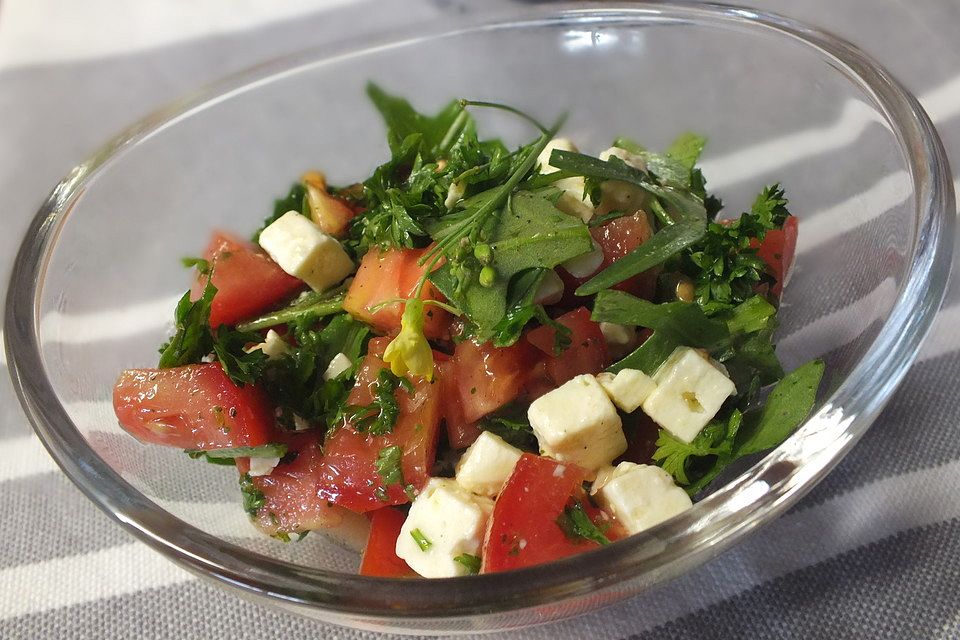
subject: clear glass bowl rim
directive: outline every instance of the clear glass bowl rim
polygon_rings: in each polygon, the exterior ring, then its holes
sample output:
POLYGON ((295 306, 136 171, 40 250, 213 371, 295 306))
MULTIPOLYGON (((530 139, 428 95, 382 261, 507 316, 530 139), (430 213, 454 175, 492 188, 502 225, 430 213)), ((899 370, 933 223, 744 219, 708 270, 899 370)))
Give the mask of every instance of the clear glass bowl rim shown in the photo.
POLYGON ((828 472, 866 430, 907 371, 937 311, 945 291, 952 253, 955 204, 949 165, 939 137, 921 105, 887 71, 854 46, 830 34, 778 15, 723 4, 617 3, 542 5, 514 11, 502 18, 483 16, 459 28, 411 28, 359 47, 347 43, 316 48, 264 64, 229 77, 144 118, 106 144, 59 183, 36 214, 16 258, 7 295, 4 333, 10 373, 20 400, 38 436, 69 478, 100 508, 140 540, 187 569, 253 596, 328 612, 341 619, 433 619, 483 615, 555 604, 647 576, 614 598, 621 599, 707 560, 787 509, 828 472), (197 111, 281 75, 368 52, 470 33, 549 25, 589 26, 634 23, 693 23, 703 26, 762 31, 804 44, 831 63, 874 102, 898 140, 913 181, 916 224, 911 263, 891 313, 869 351, 823 405, 785 444, 684 514, 656 528, 603 548, 547 565, 504 574, 417 581, 369 578, 300 566, 274 560, 217 539, 167 513, 117 475, 84 440, 59 401, 45 373, 39 338, 40 297, 46 268, 60 228, 78 197, 97 175, 122 157, 124 151, 197 111), (832 446, 827 454, 816 434, 827 434, 832 446))

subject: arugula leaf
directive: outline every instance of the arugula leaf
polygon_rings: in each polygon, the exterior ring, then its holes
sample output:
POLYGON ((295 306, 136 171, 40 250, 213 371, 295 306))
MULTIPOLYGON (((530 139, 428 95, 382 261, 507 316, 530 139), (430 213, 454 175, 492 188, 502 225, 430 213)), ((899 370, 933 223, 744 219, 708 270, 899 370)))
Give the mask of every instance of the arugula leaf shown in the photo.
POLYGON ((383 118, 388 129, 387 133, 388 143, 392 150, 399 148, 405 139, 412 135, 420 135, 423 149, 430 157, 441 157, 445 150, 467 124, 468 115, 459 100, 450 101, 436 116, 431 117, 421 114, 414 109, 407 100, 387 93, 373 82, 367 84, 367 94, 383 118))
POLYGON ((693 171, 697 163, 706 143, 706 138, 690 132, 681 135, 675 140, 671 144, 665 151, 665 155, 675 160, 683 165, 689 171, 693 171))
POLYGON ((251 447, 238 447, 206 450, 192 449, 184 450, 190 458, 195 458, 204 457, 210 460, 232 460, 239 457, 264 458, 281 458, 287 454, 287 445, 282 443, 277 443, 251 447))
POLYGON ((464 553, 454 556, 454 560, 464 566, 467 570, 468 574, 473 575, 479 574, 481 567, 481 558, 475 555, 464 553))
POLYGON ((209 325, 210 308, 216 289, 208 279, 201 296, 195 301, 191 301, 191 291, 186 292, 178 302, 175 312, 175 335, 160 348, 161 355, 158 368, 169 368, 198 363, 213 350, 213 339, 209 325))
POLYGON ((342 312, 345 295, 342 289, 338 288, 331 291, 319 292, 312 291, 297 299, 286 307, 265 314, 237 325, 238 331, 251 332, 286 324, 294 323, 300 319, 309 316, 318 318, 342 312))
POLYGON ((250 343, 257 343, 261 342, 261 336, 254 332, 246 332, 233 330, 224 325, 215 332, 213 350, 229 378, 237 385, 254 384, 261 376, 268 357, 259 349, 255 349, 248 352, 244 350, 244 346, 250 343))
POLYGON ((653 375, 661 365, 681 344, 672 337, 655 331, 639 347, 619 361, 608 367, 606 371, 616 373, 623 369, 637 369, 649 375, 653 375))
POLYGON ((506 317, 509 288, 514 276, 530 269, 548 269, 591 250, 592 242, 588 228, 579 220, 560 212, 546 199, 530 192, 516 192, 499 216, 491 231, 489 244, 492 255, 491 266, 497 274, 492 286, 486 287, 477 282, 468 286, 460 293, 457 289, 457 279, 453 271, 454 267, 449 262, 431 274, 431 280, 443 294, 453 301, 476 327, 476 336, 481 342, 491 338, 497 331, 497 326, 506 317))
POLYGON ((800 425, 810 412, 815 402, 817 392, 824 370, 824 362, 820 360, 813 360, 799 367, 784 377, 769 394, 762 409, 745 414, 745 420, 737 438, 737 456, 744 456, 778 446, 800 425))
POLYGON ((263 222, 260 227, 255 232, 251 238, 254 243, 258 242, 260 234, 264 229, 289 211, 297 211, 306 217, 310 217, 310 209, 306 194, 306 189, 304 185, 298 182, 292 185, 287 195, 274 201, 273 212, 263 222))
POLYGON ((650 328, 680 344, 697 348, 712 348, 728 339, 729 333, 725 323, 708 318, 695 303, 679 302, 656 304, 617 290, 604 290, 597 294, 591 318, 595 321, 650 328))
POLYGON ((259 511, 265 504, 266 499, 264 494, 257 488, 249 474, 240 475, 239 484, 243 499, 243 508, 251 517, 256 516, 259 511))
POLYGON ((608 545, 610 541, 593 521, 589 517, 584 510, 582 505, 578 500, 571 505, 566 507, 558 517, 556 522, 563 531, 567 538, 574 542, 592 541, 601 545, 608 545))
POLYGON ((612 146, 623 149, 631 153, 639 154, 647 150, 644 147, 634 140, 628 137, 620 136, 615 139, 612 146))
POLYGON ((520 338, 523 328, 533 319, 537 316, 538 310, 534 302, 535 295, 548 270, 535 268, 523 271, 516 275, 509 284, 509 293, 507 301, 507 310, 502 319, 494 326, 493 344, 497 347, 504 347, 512 345, 520 338))

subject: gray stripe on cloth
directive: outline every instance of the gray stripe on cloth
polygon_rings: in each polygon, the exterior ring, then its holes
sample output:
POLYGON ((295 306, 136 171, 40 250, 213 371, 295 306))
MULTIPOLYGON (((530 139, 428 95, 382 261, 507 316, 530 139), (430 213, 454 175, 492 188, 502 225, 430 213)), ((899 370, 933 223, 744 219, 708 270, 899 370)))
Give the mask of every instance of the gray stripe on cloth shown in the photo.
POLYGON ((899 534, 766 583, 734 597, 637 636, 637 640, 677 640, 691 638, 706 640, 725 638, 776 639, 842 638, 880 640, 901 640, 905 638, 956 638, 960 635, 960 603, 957 599, 956 585, 960 579, 960 521, 952 520, 899 534))

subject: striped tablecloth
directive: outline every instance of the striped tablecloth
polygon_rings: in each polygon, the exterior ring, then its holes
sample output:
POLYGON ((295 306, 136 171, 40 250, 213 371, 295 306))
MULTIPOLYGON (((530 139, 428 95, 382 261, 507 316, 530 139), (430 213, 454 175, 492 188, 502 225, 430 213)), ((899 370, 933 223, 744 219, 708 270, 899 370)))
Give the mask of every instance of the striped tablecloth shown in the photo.
MULTIPOLYGON (((843 463, 793 510, 728 553, 656 591, 592 615, 511 634, 518 638, 588 637, 592 638, 897 638, 960 637, 960 331, 960 288, 954 283, 928 344, 889 408, 843 463)), ((450 19, 479 7, 464 0, 445 0, 379 3, 372 20, 369 2, 345 0, 262 2, 251 0, 3 0, 0 7, 0 278, 5 284, 20 236, 50 186, 112 133, 149 110, 198 85, 266 58, 303 48, 317 42, 424 20, 450 19)), ((129 537, 83 498, 48 458, 20 411, 5 371, 0 378, 0 634, 3 640, 136 638, 174 640, 226 638, 265 640, 328 636, 356 637, 372 635, 311 622, 251 604, 199 581, 129 537)), ((960 166, 960 50, 955 30, 960 23, 960 4, 952 0, 905 2, 862 0, 777 0, 760 4, 827 28, 854 41, 890 68, 920 98, 938 126, 956 166, 960 166)), ((855 138, 838 139, 832 132, 846 129, 840 121, 836 126, 791 132, 784 139, 763 141, 763 149, 795 157, 831 145, 856 145, 855 138)))

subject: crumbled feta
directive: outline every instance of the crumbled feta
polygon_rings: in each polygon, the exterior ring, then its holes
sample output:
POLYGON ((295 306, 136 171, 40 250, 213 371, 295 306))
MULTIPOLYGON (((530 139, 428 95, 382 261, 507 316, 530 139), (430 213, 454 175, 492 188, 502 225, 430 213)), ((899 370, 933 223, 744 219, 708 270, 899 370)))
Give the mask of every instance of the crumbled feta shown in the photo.
POLYGON ((352 367, 353 364, 350 358, 345 354, 340 352, 333 357, 322 376, 325 381, 327 381, 335 378, 352 367))
MULTIPOLYGON (((569 215, 578 217, 586 223, 594 216, 594 210, 592 204, 585 200, 585 179, 581 176, 561 179, 553 183, 556 188, 561 190, 561 194, 556 204, 558 209, 569 215)), ((557 138, 550 141, 538 157, 537 161, 541 175, 551 173, 559 170, 548 163, 553 150, 577 152, 577 147, 567 138, 557 138)))
POLYGON ((726 398, 736 393, 735 385, 719 367, 697 350, 687 347, 678 347, 652 377, 657 387, 642 403, 643 411, 658 424, 684 442, 691 442, 708 422, 716 415, 726 398))
POLYGON ((444 203, 445 208, 448 210, 452 210, 455 205, 461 200, 466 192, 466 186, 463 182, 455 181, 450 184, 444 203))
POLYGON ((574 258, 568 260, 562 263, 563 268, 575 278, 582 279, 594 275, 600 268, 604 259, 604 255, 601 247, 593 240, 593 247, 590 251, 574 258))
POLYGON ((637 338, 637 332, 634 327, 608 322, 600 322, 599 327, 611 355, 615 358, 619 356, 624 355, 634 348, 637 338))
POLYGON ((559 275, 553 270, 547 271, 534 296, 534 304, 548 305, 557 303, 562 299, 564 288, 563 282, 559 275))
POLYGON ((622 428, 621 420, 613 404, 595 377, 591 375, 579 375, 558 388, 540 397, 531 404, 528 410, 528 418, 542 450, 547 455, 559 460, 573 462, 592 472, 608 463, 626 450, 627 444, 622 428))
POLYGON ((280 457, 250 457, 249 460, 250 464, 248 474, 251 476, 265 476, 270 474, 280 461, 280 457))
POLYGON ((646 171, 647 167, 646 163, 642 156, 630 152, 620 147, 610 147, 599 154, 598 158, 603 161, 608 161, 612 157, 616 157, 623 161, 625 164, 641 171, 646 171))
POLYGON ((271 328, 267 333, 263 342, 254 345, 244 349, 248 353, 259 349, 266 355, 268 359, 274 359, 278 358, 289 351, 289 344, 275 331, 271 328))
POLYGON ((456 467, 456 481, 465 489, 477 494, 493 497, 497 496, 512 473, 515 465, 522 455, 522 451, 510 445, 497 435, 483 430, 472 445, 465 451, 456 467))
POLYGON ((285 272, 302 280, 314 290, 322 291, 339 282, 352 273, 354 268, 353 262, 337 240, 324 232, 308 218, 294 211, 286 213, 264 229, 259 238, 259 244, 285 272))
POLYGON ((656 383, 651 378, 641 371, 634 369, 623 369, 615 375, 610 373, 602 373, 597 375, 597 379, 615 405, 622 411, 629 413, 633 413, 656 388, 656 383))
POLYGON ((599 504, 614 514, 627 531, 632 534, 652 527, 692 507, 692 501, 684 490, 675 485, 669 473, 659 467, 650 465, 640 465, 630 462, 622 462, 615 469, 611 468, 597 478, 591 493, 596 493, 599 504))
POLYGON ((425 577, 450 577, 468 574, 468 569, 454 558, 462 554, 479 555, 486 529, 487 521, 493 508, 493 501, 486 497, 473 495, 458 485, 453 479, 441 478, 432 478, 413 502, 396 543, 396 553, 418 574, 425 577), (422 547, 415 535, 422 540, 422 547))

